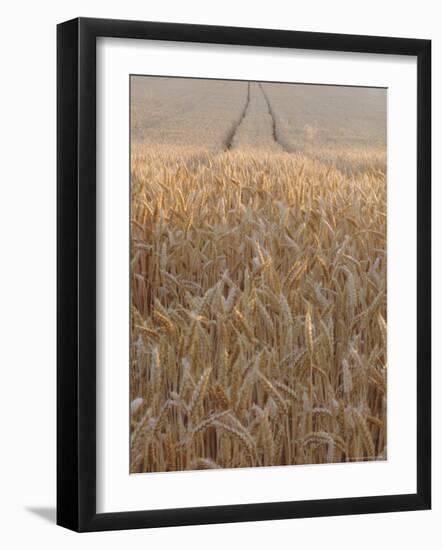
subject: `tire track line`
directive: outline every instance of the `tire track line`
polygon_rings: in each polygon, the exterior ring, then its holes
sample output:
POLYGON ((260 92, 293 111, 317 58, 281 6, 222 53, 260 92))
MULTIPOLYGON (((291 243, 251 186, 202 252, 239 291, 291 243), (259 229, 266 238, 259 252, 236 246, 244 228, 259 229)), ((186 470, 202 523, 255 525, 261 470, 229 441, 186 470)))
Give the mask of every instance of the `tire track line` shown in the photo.
POLYGON ((274 112, 269 98, 267 94, 264 90, 264 88, 261 82, 259 82, 259 87, 263 95, 267 105, 269 115, 272 121, 272 133, 274 141, 280 146, 283 151, 287 151, 286 147, 283 144, 278 138, 277 134, 277 130, 276 117, 274 112))
POLYGON ((237 123, 233 127, 226 141, 226 149, 231 151, 233 144, 234 140, 237 132, 243 121, 246 115, 250 102, 250 82, 248 82, 246 101, 243 109, 237 123))
MULTIPOLYGON (((264 99, 271 122, 271 138, 282 150, 287 152, 288 150, 278 138, 277 129, 276 116, 269 98, 261 82, 257 82, 260 91, 264 99)), ((250 107, 251 97, 251 82, 248 82, 246 102, 237 123, 233 127, 226 141, 226 150, 232 150, 233 148, 236 136, 247 114, 250 107)))

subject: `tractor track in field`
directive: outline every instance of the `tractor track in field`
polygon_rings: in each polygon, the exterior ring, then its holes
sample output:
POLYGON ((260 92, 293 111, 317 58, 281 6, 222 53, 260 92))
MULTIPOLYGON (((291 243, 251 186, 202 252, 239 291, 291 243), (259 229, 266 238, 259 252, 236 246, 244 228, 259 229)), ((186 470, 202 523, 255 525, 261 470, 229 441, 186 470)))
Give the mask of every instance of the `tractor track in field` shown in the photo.
MULTIPOLYGON (((236 147, 235 143, 237 140, 237 136, 243 123, 248 115, 248 112, 251 107, 251 82, 248 82, 246 101, 243 109, 237 123, 233 127, 226 141, 226 150, 232 150, 236 147)), ((277 134, 277 128, 276 117, 269 98, 263 87, 262 83, 258 82, 257 87, 260 91, 264 100, 271 123, 271 137, 270 141, 272 141, 285 152, 287 149, 279 140, 277 134)))
POLYGON ((250 102, 250 82, 248 82, 247 91, 246 101, 243 109, 237 123, 233 127, 226 141, 226 149, 231 151, 233 144, 236 134, 244 119, 248 110, 250 102))
POLYGON ((260 81, 259 86, 259 87, 263 95, 267 105, 269 116, 271 117, 272 123, 272 133, 274 141, 284 150, 285 150, 285 148, 282 143, 278 140, 277 133, 277 129, 275 113, 274 113, 270 100, 268 96, 264 90, 264 88, 261 82, 260 81))

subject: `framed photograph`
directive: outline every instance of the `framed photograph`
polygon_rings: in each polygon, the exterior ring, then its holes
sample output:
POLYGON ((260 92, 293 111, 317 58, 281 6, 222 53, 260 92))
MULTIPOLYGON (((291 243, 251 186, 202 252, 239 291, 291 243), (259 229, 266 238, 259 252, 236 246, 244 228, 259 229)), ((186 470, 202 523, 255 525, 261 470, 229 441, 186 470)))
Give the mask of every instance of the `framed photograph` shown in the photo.
POLYGON ((431 45, 429 40, 81 18, 58 25, 58 406, 57 523, 76 532, 430 509, 431 503, 430 255, 431 45))

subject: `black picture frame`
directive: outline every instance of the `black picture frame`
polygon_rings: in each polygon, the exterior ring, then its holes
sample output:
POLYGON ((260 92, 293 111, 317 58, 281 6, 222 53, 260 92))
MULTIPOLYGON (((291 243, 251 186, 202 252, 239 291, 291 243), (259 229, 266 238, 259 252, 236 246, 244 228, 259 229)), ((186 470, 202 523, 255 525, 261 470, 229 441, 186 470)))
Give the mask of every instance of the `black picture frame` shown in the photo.
POLYGON ((79 18, 57 25, 57 231, 57 524, 79 532, 232 522, 418 510, 430 509, 431 502, 431 235, 431 41, 417 39, 363 36, 166 23, 79 18), (417 493, 367 497, 267 503, 109 513, 96 512, 96 258, 96 37, 106 37, 291 48, 332 51, 404 55, 417 57, 417 358, 417 453, 417 493))

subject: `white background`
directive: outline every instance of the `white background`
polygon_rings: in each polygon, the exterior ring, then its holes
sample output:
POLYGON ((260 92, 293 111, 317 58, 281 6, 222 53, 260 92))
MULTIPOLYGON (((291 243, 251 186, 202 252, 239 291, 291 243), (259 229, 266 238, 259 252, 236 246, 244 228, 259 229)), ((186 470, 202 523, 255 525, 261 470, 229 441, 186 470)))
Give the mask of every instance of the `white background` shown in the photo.
POLYGON ((97 424, 98 462, 97 512, 101 512, 313 499, 412 493, 416 492, 415 402, 416 380, 416 235, 416 59, 404 57, 255 48, 113 39, 99 39, 97 52, 98 98, 98 220, 99 234, 97 248, 101 253, 97 278, 101 290, 98 311, 99 326, 97 384, 98 389, 97 424), (129 135, 129 74, 157 74, 219 78, 281 80, 328 84, 344 84, 383 86, 388 88, 388 291, 388 461, 340 465, 292 466, 281 468, 256 468, 210 471, 129 475, 129 455, 126 443, 130 437, 127 416, 129 408, 129 333, 128 329, 129 293, 129 195, 128 191, 129 135), (402 314, 405 307, 410 317, 402 314))
POLYGON ((165 0, 161 3, 77 0, 62 3, 22 2, 4 9, 1 35, 2 71, 0 114, 2 140, 0 222, 2 262, 0 293, 0 363, 3 375, 0 385, 0 420, 2 449, 0 455, 0 541, 6 548, 39 547, 68 549, 77 547, 96 548, 98 543, 112 549, 127 545, 155 548, 178 545, 182 548, 268 547, 281 545, 338 548, 440 547, 442 516, 441 481, 442 443, 440 390, 442 380, 439 368, 442 359, 440 342, 442 298, 440 286, 434 284, 433 430, 434 460, 433 478, 434 496, 433 511, 379 515, 191 527, 145 531, 76 535, 53 525, 55 498, 55 54, 55 23, 77 16, 88 16, 293 29, 299 30, 433 38, 433 182, 434 239, 433 244, 434 281, 442 280, 441 263, 440 221, 442 164, 441 157, 442 37, 438 2, 423 1, 388 2, 376 0, 358 3, 342 0, 295 3, 274 0, 261 6, 255 1, 224 0, 220 2, 165 0))

